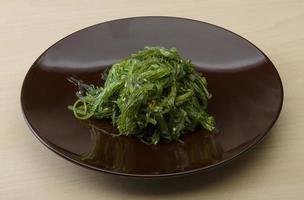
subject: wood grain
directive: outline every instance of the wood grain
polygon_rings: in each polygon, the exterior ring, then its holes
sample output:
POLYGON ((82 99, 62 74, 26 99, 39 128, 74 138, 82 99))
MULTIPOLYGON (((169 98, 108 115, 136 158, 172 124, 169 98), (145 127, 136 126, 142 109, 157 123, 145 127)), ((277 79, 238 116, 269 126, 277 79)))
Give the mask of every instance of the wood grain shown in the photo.
POLYGON ((304 126, 304 66, 304 0, 232 0, 228 1, 212 0, 197 1, 193 0, 156 0, 152 1, 134 0, 104 0, 86 1, 82 0, 48 1, 44 0, 38 1, 31 0, 17 1, 0 1, 0 93, 0 121, 1 125, 0 144, 0 199, 91 199, 180 199, 240 199, 244 200, 255 199, 304 199, 304 136, 303 132, 304 126), (208 174, 191 176, 174 179, 156 180, 141 180, 110 176, 79 167, 64 160, 48 150, 34 138, 23 119, 20 106, 20 90, 24 76, 35 59, 47 48, 61 38, 84 27, 108 20, 133 16, 145 16, 156 15, 175 16, 191 18, 216 24, 231 30, 250 40, 265 52, 275 64, 283 81, 285 93, 285 99, 283 109, 280 117, 268 138, 253 151, 246 156, 222 169, 213 171, 208 174))

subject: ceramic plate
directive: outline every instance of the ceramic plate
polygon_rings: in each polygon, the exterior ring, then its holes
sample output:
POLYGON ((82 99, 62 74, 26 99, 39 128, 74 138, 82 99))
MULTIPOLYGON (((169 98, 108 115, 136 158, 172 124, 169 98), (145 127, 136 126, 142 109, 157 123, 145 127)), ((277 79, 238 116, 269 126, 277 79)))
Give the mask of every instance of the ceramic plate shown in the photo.
POLYGON ((111 21, 95 25, 76 32, 61 40, 46 50, 34 63, 26 75, 22 88, 21 101, 23 112, 26 120, 33 133, 43 144, 56 153, 70 161, 95 170, 122 175, 142 177, 158 177, 180 175, 209 169, 227 162, 237 157, 253 147, 266 135, 277 119, 281 109, 283 100, 283 88, 278 72, 272 63, 263 52, 247 40, 234 33, 220 27, 206 23, 187 19, 168 17, 137 17, 111 21), (103 71, 114 63, 141 49, 146 46, 176 47, 183 57, 190 58, 195 65, 197 70, 202 72, 207 79, 209 91, 214 95, 209 104, 209 112, 215 117, 219 132, 210 136, 204 130, 199 128, 194 132, 186 134, 181 138, 183 142, 161 143, 156 146, 145 144, 132 137, 113 137, 105 133, 105 131, 114 133, 118 131, 112 126, 110 121, 100 120, 81 121, 76 119, 66 107, 76 100, 76 87, 66 79, 71 76, 75 76, 89 83, 101 84, 100 75, 103 71))

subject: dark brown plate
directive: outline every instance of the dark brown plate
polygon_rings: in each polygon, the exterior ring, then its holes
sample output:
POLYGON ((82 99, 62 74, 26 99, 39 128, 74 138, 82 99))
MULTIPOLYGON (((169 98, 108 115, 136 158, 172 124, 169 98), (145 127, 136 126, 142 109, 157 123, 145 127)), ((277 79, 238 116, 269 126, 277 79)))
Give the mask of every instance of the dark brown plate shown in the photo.
POLYGON ((281 110, 283 99, 283 89, 279 75, 271 61, 256 47, 245 39, 225 29, 206 23, 193 20, 169 17, 139 17, 116 20, 95 25, 72 34, 53 45, 40 56, 31 67, 25 78, 22 89, 21 98, 22 107, 26 121, 37 138, 45 145, 56 153, 69 160, 86 167, 100 171, 122 175, 144 177, 154 177, 180 175, 205 170, 222 164, 242 154, 257 144, 268 132, 276 120, 281 110), (101 84, 100 75, 103 70, 123 58, 143 48, 145 46, 155 46, 176 47, 185 58, 190 58, 197 67, 197 71, 202 71, 207 78, 209 89, 213 96, 209 106, 210 113, 214 115, 220 132, 209 137, 204 130, 199 129, 195 132, 186 134, 182 139, 184 143, 175 142, 169 143, 163 142, 156 146, 149 146, 131 137, 112 137, 103 131, 116 132, 109 121, 81 121, 76 119, 66 107, 76 100, 74 85, 67 81, 67 77, 74 76, 94 84, 101 84))

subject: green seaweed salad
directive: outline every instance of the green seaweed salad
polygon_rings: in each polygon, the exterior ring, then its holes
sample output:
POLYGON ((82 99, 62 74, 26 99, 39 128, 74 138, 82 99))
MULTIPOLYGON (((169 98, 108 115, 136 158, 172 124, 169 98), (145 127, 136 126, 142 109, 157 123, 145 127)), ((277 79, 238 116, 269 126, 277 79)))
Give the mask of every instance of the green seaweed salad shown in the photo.
POLYGON ((101 74, 105 78, 105 82, 103 86, 88 85, 78 80, 79 91, 77 91, 78 100, 73 105, 68 107, 74 114, 76 118, 83 120, 91 118, 100 119, 112 119, 113 125, 119 129, 119 135, 132 135, 147 143, 156 144, 161 140, 173 141, 179 139, 181 135, 193 130, 199 125, 211 132, 215 129, 215 119, 207 113, 208 100, 212 97, 207 88, 207 81, 202 75, 195 71, 194 66, 190 60, 184 59, 180 56, 175 48, 168 49, 163 47, 145 47, 144 49, 113 65, 107 74, 101 74))

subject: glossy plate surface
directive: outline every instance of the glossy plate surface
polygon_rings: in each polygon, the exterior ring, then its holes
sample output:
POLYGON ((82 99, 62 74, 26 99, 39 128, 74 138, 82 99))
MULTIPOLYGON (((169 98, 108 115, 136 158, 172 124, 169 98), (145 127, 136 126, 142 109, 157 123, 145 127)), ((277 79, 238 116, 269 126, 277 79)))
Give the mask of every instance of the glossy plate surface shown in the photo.
POLYGON ((261 140, 274 124, 281 110, 283 99, 283 89, 279 75, 271 61, 255 46, 243 38, 227 30, 210 24, 187 19, 167 17, 139 17, 112 21, 92 26, 72 34, 53 45, 38 58, 30 69, 25 78, 22 89, 21 102, 25 118, 32 131, 43 144, 58 154, 71 161, 96 170, 123 175, 147 177, 179 175, 208 169, 228 161, 247 151, 261 140), (100 75, 102 71, 121 59, 146 46, 155 46, 176 47, 183 57, 190 58, 197 67, 197 71, 202 71, 207 78, 209 91, 213 94, 209 107, 209 111, 215 118, 220 132, 209 137, 204 130, 198 129, 194 132, 187 134, 181 139, 185 142, 161 143, 156 146, 149 146, 133 138, 125 137, 111 137, 103 131, 116 132, 109 121, 82 121, 75 119, 72 113, 66 108, 76 100, 75 92, 77 88, 68 81, 66 77, 75 76, 89 83, 101 84, 100 75))

